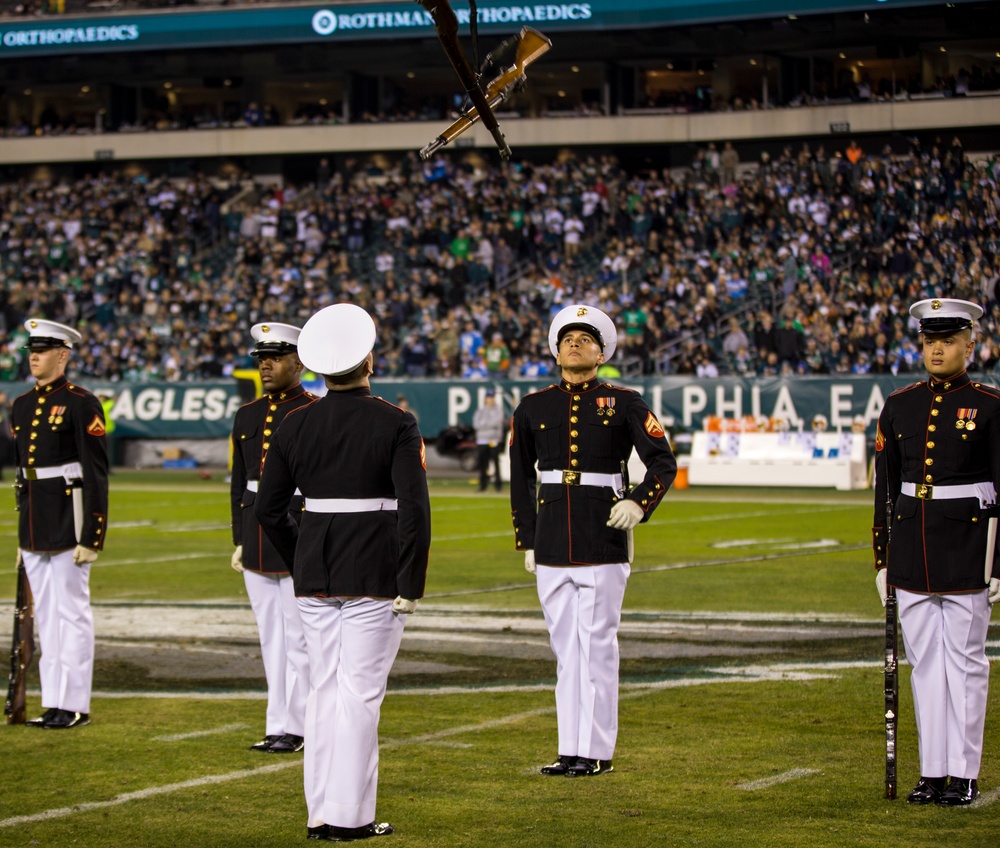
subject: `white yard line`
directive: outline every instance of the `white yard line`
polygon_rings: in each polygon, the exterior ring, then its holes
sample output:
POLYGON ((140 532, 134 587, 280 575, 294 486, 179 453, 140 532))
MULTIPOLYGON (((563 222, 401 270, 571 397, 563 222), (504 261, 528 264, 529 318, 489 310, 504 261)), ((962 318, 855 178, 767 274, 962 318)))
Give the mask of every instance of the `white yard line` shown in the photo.
POLYGON ((441 542, 466 541, 471 539, 512 537, 513 535, 513 529, 498 532, 445 536, 434 536, 432 539, 432 544, 436 544, 441 542))
POLYGON ((974 808, 979 808, 989 806, 1000 800, 1000 788, 996 788, 982 793, 979 798, 974 801, 970 806, 974 808))
POLYGON ((796 768, 778 775, 749 782, 736 785, 736 788, 745 791, 755 791, 766 788, 800 779, 820 772, 815 769, 796 768))
MULTIPOLYGON (((61 818, 208 785, 215 785, 257 776, 301 765, 300 759, 252 769, 247 769, 125 793, 105 801, 77 803, 71 806, 52 809, 29 815, 18 816, 0 820, 0 829, 61 818)), ((765 668, 727 669, 728 677, 681 679, 639 684, 624 684, 622 699, 641 697, 663 689, 732 682, 735 677, 741 682, 756 682, 813 679, 832 676, 827 674, 789 674, 787 670, 772 671, 765 668)), ((406 738, 389 738, 379 741, 382 749, 441 743, 453 737, 508 726, 524 720, 554 713, 555 706, 537 709, 406 738)), ((392 691, 389 695, 443 695, 535 691, 543 689, 551 689, 551 685, 533 685, 471 688, 467 687, 446 687, 392 691)), ((197 693, 147 693, 139 694, 111 693, 94 693, 94 698, 156 697, 239 699, 240 693, 202 695, 197 693)), ((252 693, 259 700, 267 696, 263 693, 252 693)), ((174 738, 189 738, 199 734, 185 734, 174 738)))
POLYGON ((92 567, 104 567, 139 564, 147 564, 216 557, 223 559, 229 556, 226 552, 221 551, 201 552, 155 557, 145 557, 133 559, 113 560, 98 559, 92 567))
POLYGON ((236 723, 213 728, 181 734, 175 734, 153 737, 153 741, 172 742, 184 741, 190 739, 199 738, 207 736, 221 734, 247 729, 250 725, 242 723, 236 723))
POLYGON ((189 789, 210 785, 215 785, 231 781, 275 772, 297 766, 301 767, 301 761, 297 760, 293 762, 283 762, 269 765, 254 769, 248 769, 216 775, 120 794, 106 801, 92 802, 82 802, 69 807, 56 808, 34 814, 12 817, 0 821, 0 828, 3 828, 63 818, 79 813, 104 809, 189 789))

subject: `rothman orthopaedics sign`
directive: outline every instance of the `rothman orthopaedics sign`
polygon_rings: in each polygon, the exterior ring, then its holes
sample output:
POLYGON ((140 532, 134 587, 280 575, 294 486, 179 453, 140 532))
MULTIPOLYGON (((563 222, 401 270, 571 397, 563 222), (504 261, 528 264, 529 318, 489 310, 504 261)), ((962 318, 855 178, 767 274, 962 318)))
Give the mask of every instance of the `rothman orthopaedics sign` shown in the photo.
MULTIPOLYGON (((256 44, 423 37, 435 31, 431 17, 415 3, 394 2, 315 6, 257 8, 185 12, 112 14, 99 17, 73 16, 35 18, 29 21, 0 22, 0 60, 17 56, 134 50, 157 50, 256 44)), ((592 29, 623 29, 849 10, 938 4, 940 0, 763 0, 753 3, 742 0, 589 0, 582 2, 519 3, 515 2, 478 3, 478 25, 483 32, 510 33, 525 25, 534 25, 546 32, 592 29)), ((461 26, 469 23, 469 7, 459 0, 453 4, 461 26)))

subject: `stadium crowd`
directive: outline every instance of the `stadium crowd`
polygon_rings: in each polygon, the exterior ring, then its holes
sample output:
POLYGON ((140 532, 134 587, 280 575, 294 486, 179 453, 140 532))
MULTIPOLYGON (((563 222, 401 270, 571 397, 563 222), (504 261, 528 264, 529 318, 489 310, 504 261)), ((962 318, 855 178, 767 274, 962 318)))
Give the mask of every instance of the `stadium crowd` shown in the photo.
POLYGON ((852 141, 842 150, 789 146, 754 163, 739 163, 735 149, 704 149, 684 171, 628 171, 609 156, 477 168, 448 154, 423 165, 412 153, 390 167, 349 161, 339 170, 322 161, 315 183, 280 189, 208 180, 137 179, 105 173, 73 183, 0 183, 0 381, 25 377, 22 320, 36 314, 81 327, 86 341, 75 370, 88 378, 113 381, 218 378, 248 364, 247 327, 265 318, 300 324, 320 306, 349 299, 371 310, 381 324, 378 374, 478 378, 543 376, 551 363, 542 329, 559 305, 578 300, 594 302, 614 316, 622 330, 620 365, 630 373, 737 374, 749 375, 905 373, 921 366, 908 304, 923 297, 950 296, 975 300, 986 307, 977 371, 992 371, 1000 361, 998 160, 972 162, 957 138, 868 154, 852 141))

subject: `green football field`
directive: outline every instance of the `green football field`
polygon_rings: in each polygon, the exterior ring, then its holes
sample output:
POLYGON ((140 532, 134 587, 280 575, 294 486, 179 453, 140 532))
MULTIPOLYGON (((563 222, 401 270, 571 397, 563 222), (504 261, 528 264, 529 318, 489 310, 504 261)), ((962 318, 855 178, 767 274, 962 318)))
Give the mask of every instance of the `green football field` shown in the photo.
MULTIPOLYGON (((620 733, 614 773, 593 779, 544 778, 536 770, 555 756, 554 666, 532 582, 513 546, 508 503, 503 496, 478 495, 469 480, 431 481, 434 535, 426 597, 410 621, 382 712, 378 819, 393 822, 397 833, 378 842, 390 846, 885 846, 994 845, 1000 818, 1000 707, 995 694, 990 706, 979 802, 967 809, 916 808, 883 798, 884 750, 882 678, 883 616, 875 593, 870 551, 871 493, 825 490, 695 488, 670 492, 650 522, 636 530, 636 554, 623 613, 620 733)), ((118 472, 113 476, 109 539, 91 577, 98 640, 92 725, 67 732, 0 726, 5 778, 0 800, 0 846, 262 846, 302 844, 306 832, 300 756, 279 757, 246 750, 262 734, 265 686, 242 579, 229 568, 228 487, 221 471, 208 480, 187 472, 118 472)), ((900 795, 919 777, 906 666, 901 669, 900 795)), ((0 589, 0 635, 8 645, 15 576, 11 569, 0 589)), ((3 513, 4 558, 13 565, 16 513, 3 513)), ((37 714, 40 702, 34 673, 29 682, 29 714, 37 714)), ((990 631, 990 656, 1000 653, 996 625, 990 631)))

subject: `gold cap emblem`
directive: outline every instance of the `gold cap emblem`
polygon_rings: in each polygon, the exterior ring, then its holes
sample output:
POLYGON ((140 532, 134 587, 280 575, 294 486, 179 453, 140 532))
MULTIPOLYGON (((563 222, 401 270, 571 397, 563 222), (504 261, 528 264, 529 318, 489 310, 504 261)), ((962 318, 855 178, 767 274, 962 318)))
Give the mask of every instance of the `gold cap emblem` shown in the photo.
POLYGON ((37 328, 37 321, 33 320, 31 321, 30 322, 30 328, 33 329, 37 328))
POLYGON ((263 325, 261 328, 261 332, 265 333, 269 333, 271 328, 267 325, 263 325))
POLYGON ((585 307, 580 307, 577 311, 577 313, 576 313, 578 317, 582 317, 588 314, 588 309, 585 307))
POLYGON ((933 300, 930 307, 934 310, 938 310, 942 308, 942 304, 940 300, 933 300))

